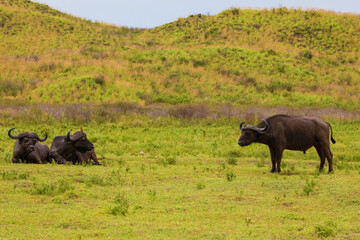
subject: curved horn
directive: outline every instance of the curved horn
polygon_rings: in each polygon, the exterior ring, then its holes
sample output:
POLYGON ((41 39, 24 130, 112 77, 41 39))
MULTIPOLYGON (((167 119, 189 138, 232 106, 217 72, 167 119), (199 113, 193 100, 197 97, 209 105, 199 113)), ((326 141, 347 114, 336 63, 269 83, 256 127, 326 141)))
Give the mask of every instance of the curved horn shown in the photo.
POLYGON ((67 133, 67 139, 70 140, 70 131, 71 131, 70 129, 67 133))
POLYGON ((44 138, 40 139, 41 138, 37 139, 41 142, 45 141, 47 138, 47 133, 46 133, 44 138))
POLYGON ((242 125, 246 122, 241 122, 240 125, 240 129, 242 132, 242 125))
POLYGON ((257 128, 258 131, 265 131, 266 130, 268 126, 268 123, 265 119, 261 120, 265 123, 265 127, 261 128, 257 128))
POLYGON ((11 135, 11 131, 16 128, 11 128, 8 132, 9 137, 13 139, 19 139, 19 135, 15 136, 11 135))

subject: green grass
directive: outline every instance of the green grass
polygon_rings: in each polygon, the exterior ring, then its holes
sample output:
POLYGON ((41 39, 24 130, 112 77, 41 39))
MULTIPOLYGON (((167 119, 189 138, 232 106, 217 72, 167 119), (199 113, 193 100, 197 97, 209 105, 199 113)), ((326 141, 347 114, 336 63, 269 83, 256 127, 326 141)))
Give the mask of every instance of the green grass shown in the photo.
POLYGON ((308 150, 306 155, 300 152, 285 151, 282 168, 283 172, 279 174, 270 174, 270 158, 267 146, 255 144, 242 148, 237 145, 239 130, 236 122, 223 120, 210 123, 205 120, 152 119, 140 116, 135 126, 130 120, 132 116, 125 117, 115 122, 98 124, 91 122, 54 121, 51 126, 23 123, 21 119, 11 123, 3 122, 0 128, 2 145, 0 152, 0 188, 3 193, 0 203, 0 213, 3 219, 0 228, 0 237, 55 239, 101 239, 105 238, 158 239, 172 239, 181 236, 186 239, 232 239, 239 238, 262 239, 267 238, 288 239, 288 237, 314 239, 319 237, 358 238, 360 234, 358 183, 360 176, 360 160, 356 154, 359 144, 356 137, 359 133, 356 122, 347 121, 343 122, 331 121, 337 143, 330 146, 334 156, 335 174, 318 173, 319 161, 315 149, 308 150), (67 129, 77 130, 81 126, 95 145, 95 149, 104 166, 41 164, 10 164, 13 141, 4 133, 15 124, 17 131, 25 130, 49 133, 48 146, 55 135, 65 135, 67 129), (140 149, 145 152, 145 157, 139 154, 140 149))
POLYGON ((25 0, 5 0, 0 3, 0 190, 0 238, 25 239, 255 239, 316 239, 321 238, 360 239, 359 203, 360 151, 359 115, 355 110, 359 108, 359 15, 289 9, 251 10, 231 9, 214 16, 195 15, 152 29, 132 29, 93 22, 64 14, 45 5, 25 0), (318 171, 320 161, 315 150, 310 148, 307 153, 284 151, 281 174, 270 174, 270 154, 267 146, 255 144, 242 148, 237 145, 240 120, 252 123, 275 113, 287 113, 319 116, 331 123, 337 143, 330 146, 334 156, 334 175, 318 171), (14 141, 7 136, 7 131, 14 127, 16 132, 30 131, 49 136, 45 143, 50 146, 52 138, 84 128, 103 166, 43 164, 11 164, 14 141))

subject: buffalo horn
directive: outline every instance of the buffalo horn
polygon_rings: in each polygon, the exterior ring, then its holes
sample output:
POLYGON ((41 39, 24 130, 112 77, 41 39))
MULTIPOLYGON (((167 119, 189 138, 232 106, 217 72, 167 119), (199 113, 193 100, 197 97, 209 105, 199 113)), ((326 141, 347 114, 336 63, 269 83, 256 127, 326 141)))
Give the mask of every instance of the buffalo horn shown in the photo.
POLYGON ((40 139, 41 138, 37 139, 41 142, 45 141, 47 138, 47 133, 46 133, 44 138, 40 139))
POLYGON ((240 127, 241 132, 242 130, 242 125, 246 122, 241 122, 240 127))
POLYGON ((67 139, 70 140, 70 129, 67 133, 67 139))
POLYGON ((9 137, 13 139, 19 139, 19 135, 17 136, 15 136, 11 135, 11 131, 16 128, 11 128, 8 132, 9 137))
POLYGON ((265 127, 261 128, 256 128, 258 132, 259 131, 265 131, 266 130, 268 126, 268 123, 265 119, 261 120, 265 123, 265 127))

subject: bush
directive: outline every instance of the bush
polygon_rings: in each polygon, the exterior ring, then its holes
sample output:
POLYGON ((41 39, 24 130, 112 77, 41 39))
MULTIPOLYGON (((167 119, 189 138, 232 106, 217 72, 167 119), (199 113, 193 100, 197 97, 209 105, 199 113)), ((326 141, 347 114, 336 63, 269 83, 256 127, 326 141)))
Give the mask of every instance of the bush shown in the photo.
POLYGON ((0 92, 4 92, 7 96, 8 95, 16 97, 19 92, 22 92, 23 88, 23 84, 21 81, 17 80, 1 80, 0 78, 0 92))

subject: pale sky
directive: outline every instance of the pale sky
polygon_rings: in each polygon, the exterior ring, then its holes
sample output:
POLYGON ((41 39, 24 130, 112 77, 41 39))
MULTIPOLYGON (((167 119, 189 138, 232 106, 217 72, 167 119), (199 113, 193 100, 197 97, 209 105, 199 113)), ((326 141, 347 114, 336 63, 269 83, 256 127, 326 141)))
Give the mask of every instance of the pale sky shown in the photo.
POLYGON ((120 26, 146 28, 153 28, 176 20, 181 17, 187 17, 192 14, 197 14, 214 15, 224 10, 236 7, 245 8, 249 7, 254 8, 276 8, 280 7, 308 9, 323 9, 338 12, 348 12, 360 14, 360 0, 32 0, 34 1, 47 4, 51 7, 66 13, 89 20, 103 22, 120 26))

